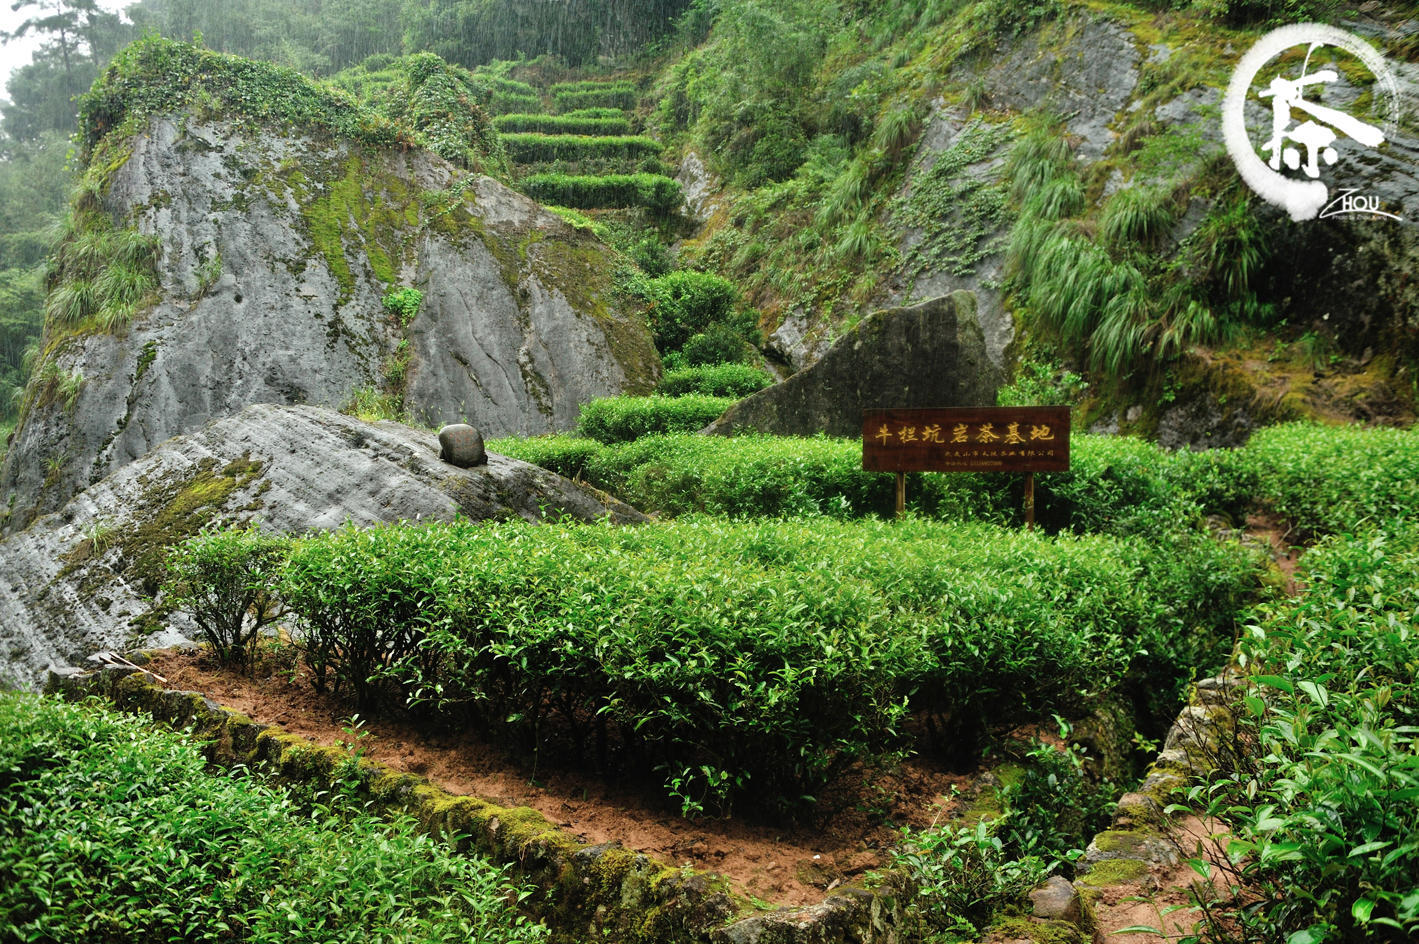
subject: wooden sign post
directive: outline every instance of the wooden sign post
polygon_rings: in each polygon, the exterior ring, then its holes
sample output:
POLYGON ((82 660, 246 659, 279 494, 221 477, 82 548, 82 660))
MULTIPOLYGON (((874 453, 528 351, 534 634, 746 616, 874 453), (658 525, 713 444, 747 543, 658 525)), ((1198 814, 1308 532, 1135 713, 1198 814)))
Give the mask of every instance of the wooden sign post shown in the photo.
POLYGON ((1028 528, 1034 527, 1034 472, 1039 471, 1063 471, 1069 469, 1069 408, 1065 406, 1032 407, 897 409, 863 411, 863 468, 868 471, 896 471, 896 515, 905 511, 905 473, 909 471, 970 472, 1025 472, 1025 511, 1028 528))

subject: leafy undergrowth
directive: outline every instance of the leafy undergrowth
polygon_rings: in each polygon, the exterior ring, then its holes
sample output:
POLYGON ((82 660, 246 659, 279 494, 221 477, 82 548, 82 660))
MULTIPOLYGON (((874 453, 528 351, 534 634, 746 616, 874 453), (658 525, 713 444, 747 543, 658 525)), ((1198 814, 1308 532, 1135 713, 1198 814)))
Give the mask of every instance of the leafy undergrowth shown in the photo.
POLYGON ((1217 770, 1189 792, 1185 805, 1227 822, 1232 835, 1219 841, 1222 896, 1198 896, 1202 930, 1193 940, 1314 944, 1324 941, 1412 941, 1419 932, 1419 895, 1413 880, 1419 868, 1419 683, 1419 529, 1410 518, 1324 539, 1302 559, 1303 590, 1297 597, 1259 608, 1239 645, 1239 659, 1251 676, 1235 739, 1220 746, 1217 770))
POLYGON ((522 893, 506 871, 475 857, 453 854, 447 847, 417 832, 413 819, 379 820, 338 795, 300 797, 278 790, 249 774, 224 776, 208 771, 197 747, 178 733, 149 729, 142 720, 97 706, 10 693, 0 696, 0 934, 12 941, 196 942, 229 940, 255 942, 525 942, 546 940, 545 929, 522 918, 512 905, 522 893))

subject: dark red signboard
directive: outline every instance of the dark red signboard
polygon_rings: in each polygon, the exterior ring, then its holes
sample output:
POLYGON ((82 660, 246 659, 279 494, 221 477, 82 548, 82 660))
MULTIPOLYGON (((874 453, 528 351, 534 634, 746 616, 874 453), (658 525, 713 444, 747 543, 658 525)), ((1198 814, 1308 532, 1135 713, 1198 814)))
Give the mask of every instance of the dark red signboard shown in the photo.
POLYGON ((1069 469, 1069 406, 896 409, 865 411, 863 423, 863 469, 872 471, 1013 472, 1060 471, 1069 469))

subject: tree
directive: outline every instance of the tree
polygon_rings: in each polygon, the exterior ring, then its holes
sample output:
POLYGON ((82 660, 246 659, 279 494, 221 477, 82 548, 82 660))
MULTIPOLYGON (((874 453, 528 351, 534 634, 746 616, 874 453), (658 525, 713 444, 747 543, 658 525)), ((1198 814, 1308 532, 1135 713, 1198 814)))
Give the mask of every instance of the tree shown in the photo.
POLYGON ((105 62, 133 36, 130 28, 124 24, 118 14, 100 9, 96 0, 17 0, 12 9, 30 14, 12 33, 0 33, 0 42, 7 42, 28 35, 39 35, 44 39, 32 62, 13 73, 8 86, 11 103, 4 116, 4 128, 12 137, 27 141, 48 130, 72 131, 75 118, 74 98, 88 89, 105 62))

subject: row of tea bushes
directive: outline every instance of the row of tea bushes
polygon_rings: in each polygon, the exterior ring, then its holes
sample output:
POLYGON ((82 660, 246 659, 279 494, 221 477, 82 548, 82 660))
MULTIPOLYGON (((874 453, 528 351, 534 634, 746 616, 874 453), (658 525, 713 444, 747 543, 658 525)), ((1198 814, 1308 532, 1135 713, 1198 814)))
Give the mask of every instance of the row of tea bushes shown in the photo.
POLYGON ((577 435, 606 444, 629 442, 646 436, 665 433, 699 431, 723 414, 736 400, 725 397, 688 394, 674 397, 661 396, 639 397, 623 396, 593 399, 581 409, 577 425, 577 435))
MULTIPOLYGON (((892 514, 895 498, 894 475, 861 469, 861 444, 857 440, 760 436, 716 437, 684 433, 644 436, 633 441, 607 444, 567 435, 493 440, 488 448, 572 477, 579 477, 648 512, 668 517, 699 512, 742 518, 825 515, 842 518, 892 514)), ((1139 533, 1198 520, 1200 514, 1180 486, 1161 474, 1165 454, 1146 442, 1115 437, 1077 435, 1073 438, 1071 471, 1037 475, 1036 517, 1042 527, 1055 531, 1139 533)), ((913 474, 908 476, 908 508, 920 515, 948 520, 1023 523, 1021 476, 913 474)))
MULTIPOLYGON (((1037 519, 1046 529, 1082 532, 1146 533, 1217 512, 1238 524, 1252 511, 1267 511, 1293 526, 1297 538, 1308 539, 1400 515, 1419 515, 1419 431, 1289 424, 1258 431, 1244 448, 1175 453, 1136 439, 1075 433, 1071 439, 1072 470, 1037 475, 1037 519)), ((649 512, 671 516, 701 511, 740 517, 828 514, 841 517, 891 513, 894 497, 892 475, 862 471, 860 441, 752 436, 729 438, 670 435, 607 446, 567 436, 497 440, 490 448, 571 476, 580 476, 649 512)), ((920 514, 952 520, 1020 521, 1020 487, 1016 476, 961 474, 909 476, 908 506, 920 514)))
POLYGON ((511 159, 520 164, 557 161, 608 160, 631 161, 657 154, 663 149, 659 141, 643 135, 589 135, 569 133, 504 132, 500 139, 511 159))
POLYGON ((523 192, 540 202, 577 209, 642 207, 657 213, 668 213, 676 209, 683 200, 682 188, 678 182, 662 175, 646 173, 593 175, 574 175, 553 172, 530 175, 517 182, 523 192))
POLYGON ((738 363, 722 363, 711 365, 691 366, 667 371, 656 386, 655 393, 665 397, 676 397, 691 394, 739 399, 750 395, 769 386, 773 381, 767 373, 750 365, 738 363))
POLYGON ((631 122, 620 109, 586 109, 562 115, 554 115, 539 113, 519 113, 498 115, 493 122, 498 131, 504 133, 528 133, 582 135, 627 135, 631 133, 631 122))
POLYGON ((98 707, 8 692, 0 697, 0 936, 9 941, 122 942, 235 940, 284 944, 383 941, 517 944, 548 939, 544 928, 522 919, 514 905, 520 891, 507 873, 481 859, 457 854, 418 831, 412 818, 390 821, 359 813, 337 796, 311 807, 257 779, 219 775, 208 770, 198 747, 180 733, 152 729, 150 721, 98 707))
POLYGON ((1222 463, 1231 467, 1233 504, 1238 504, 1252 490, 1263 507, 1296 527, 1300 537, 1309 539, 1332 533, 1352 532, 1399 517, 1419 518, 1419 428, 1407 429, 1317 426, 1309 424, 1289 424, 1258 431, 1244 448, 1232 452, 1222 463))
MULTIPOLYGON (((1254 564, 1238 547, 1205 540, 1164 546, 1099 536, 1049 538, 986 525, 697 520, 641 527, 440 524, 349 529, 294 541, 276 591, 292 612, 315 682, 353 694, 363 709, 393 705, 498 731, 530 750, 584 751, 597 766, 657 773, 686 812, 725 808, 746 797, 768 808, 800 809, 843 767, 906 744, 900 722, 909 704, 932 718, 932 734, 916 746, 949 754, 970 753, 990 727, 1078 711, 1098 697, 1135 683, 1171 693, 1231 645, 1231 620, 1256 586, 1254 564)), ((178 549, 179 564, 232 537, 204 534, 178 549)))
POLYGON ((635 107, 637 98, 634 85, 628 81, 605 81, 586 80, 553 84, 548 90, 557 112, 564 113, 593 108, 611 108, 629 111, 635 107))

